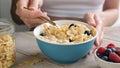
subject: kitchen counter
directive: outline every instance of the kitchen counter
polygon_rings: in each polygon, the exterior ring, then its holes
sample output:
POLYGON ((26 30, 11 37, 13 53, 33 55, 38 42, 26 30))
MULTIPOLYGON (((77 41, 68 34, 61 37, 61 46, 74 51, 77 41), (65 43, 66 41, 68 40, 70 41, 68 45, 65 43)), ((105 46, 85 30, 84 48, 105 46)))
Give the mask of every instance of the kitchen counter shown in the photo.
MULTIPOLYGON (((16 62, 14 66, 12 67, 15 68, 99 68, 96 63, 94 59, 94 56, 93 55, 89 55, 83 58, 77 62, 72 64, 59 64, 52 61, 50 59, 43 55, 39 48, 35 39, 35 37, 34 37, 32 32, 17 32, 15 33, 16 47, 16 62), (43 61, 33 65, 23 65, 24 62, 27 61, 35 59, 37 59, 38 58, 43 60, 43 61), (36 56, 32 54, 37 54, 36 56)), ((116 45, 120 47, 120 27, 107 27, 109 28, 105 28, 105 32, 104 39, 103 38, 102 46, 105 46, 110 43, 114 43, 116 45)))

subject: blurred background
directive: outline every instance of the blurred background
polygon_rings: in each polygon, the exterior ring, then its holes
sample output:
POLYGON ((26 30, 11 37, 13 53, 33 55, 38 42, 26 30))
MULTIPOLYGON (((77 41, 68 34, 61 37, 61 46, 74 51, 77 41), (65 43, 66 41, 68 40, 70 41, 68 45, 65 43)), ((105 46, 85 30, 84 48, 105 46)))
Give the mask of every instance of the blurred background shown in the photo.
POLYGON ((20 25, 16 24, 15 23, 16 22, 20 22, 21 23, 23 21, 19 20, 19 19, 15 14, 15 10, 16 6, 15 3, 19 0, 0 0, 0 18, 4 18, 10 20, 8 21, 12 22, 16 25, 15 26, 17 32, 24 31, 28 31, 28 28, 24 25, 22 25, 18 24, 20 25), (16 20, 13 21, 14 18, 16 20), (13 16, 11 16, 12 14, 13 16), (13 17, 13 19, 11 18, 13 17), (13 3, 13 1, 14 1, 14 2, 13 3))
MULTIPOLYGON (((14 18, 15 19, 16 19, 14 22, 20 22, 21 24, 22 20, 21 22, 17 16, 15 16, 14 17, 15 13, 14 9, 16 8, 15 5, 16 4, 13 4, 18 0, 14 0, 15 2, 14 3, 11 1, 14 1, 12 0, 0 0, 0 18, 4 18, 10 20, 12 23, 14 18), (11 13, 13 16, 13 19, 12 18, 11 13)), ((27 31, 29 29, 27 27, 23 25, 19 25, 15 24, 16 30, 17 31, 27 31)), ((120 26, 120 17, 119 17, 117 21, 116 20, 116 24, 113 25, 113 27, 118 26, 120 26)), ((118 12, 120 13, 120 11, 118 12)), ((120 16, 120 14, 118 15, 120 16)))

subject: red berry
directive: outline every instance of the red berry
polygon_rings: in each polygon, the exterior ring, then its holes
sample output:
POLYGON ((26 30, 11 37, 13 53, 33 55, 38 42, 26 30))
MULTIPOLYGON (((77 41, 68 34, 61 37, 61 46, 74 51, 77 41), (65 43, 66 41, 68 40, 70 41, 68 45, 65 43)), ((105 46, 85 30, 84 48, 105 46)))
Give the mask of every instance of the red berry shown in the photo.
POLYGON ((120 49, 115 52, 120 56, 120 49))
POLYGON ((115 52, 111 52, 109 55, 109 59, 115 62, 120 62, 120 56, 118 56, 115 52))
POLYGON ((106 48, 104 47, 100 47, 99 49, 98 47, 97 54, 99 53, 100 54, 105 54, 106 48))
POLYGON ((107 45, 107 48, 115 48, 115 45, 112 43, 111 43, 107 45))

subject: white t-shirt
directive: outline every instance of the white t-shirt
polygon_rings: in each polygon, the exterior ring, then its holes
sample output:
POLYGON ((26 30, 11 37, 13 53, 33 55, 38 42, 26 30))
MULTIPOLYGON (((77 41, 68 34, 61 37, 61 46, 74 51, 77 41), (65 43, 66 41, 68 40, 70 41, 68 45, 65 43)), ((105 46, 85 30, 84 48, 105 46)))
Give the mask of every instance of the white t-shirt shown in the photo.
POLYGON ((103 5, 105 1, 106 0, 43 0, 44 3, 43 4, 42 10, 47 12, 48 14, 48 15, 52 16, 61 17, 72 17, 79 18, 83 18, 85 13, 95 11, 101 11, 103 7, 103 5))

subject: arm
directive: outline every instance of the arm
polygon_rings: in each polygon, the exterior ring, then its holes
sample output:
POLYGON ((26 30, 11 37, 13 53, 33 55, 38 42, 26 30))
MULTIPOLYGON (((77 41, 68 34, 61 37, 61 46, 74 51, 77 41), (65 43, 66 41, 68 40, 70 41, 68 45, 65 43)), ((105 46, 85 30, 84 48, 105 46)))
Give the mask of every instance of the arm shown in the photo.
POLYGON ((95 20, 95 15, 99 16, 100 20, 101 20, 103 25, 106 26, 110 26, 114 24, 117 19, 119 14, 118 9, 119 11, 118 7, 119 9, 119 0, 105 0, 105 2, 103 6, 103 11, 98 11, 86 13, 84 17, 85 22, 87 22, 87 23, 96 27, 97 25, 97 23, 95 22, 96 18, 95 20))
POLYGON ((105 26, 110 26, 114 24, 118 17, 119 13, 119 0, 105 0, 105 3, 103 7, 103 12, 99 13, 101 14, 99 15, 105 26))
POLYGON ((101 45, 101 42, 103 38, 104 31, 104 27, 106 26, 110 26, 115 23, 115 22, 117 19, 119 14, 118 11, 119 4, 119 0, 105 0, 104 6, 103 7, 103 11, 99 11, 91 12, 85 14, 84 19, 87 23, 95 27, 96 27, 97 32, 97 36, 95 42, 95 46, 93 46, 93 47, 89 53, 91 54, 94 50, 95 49, 101 45))

